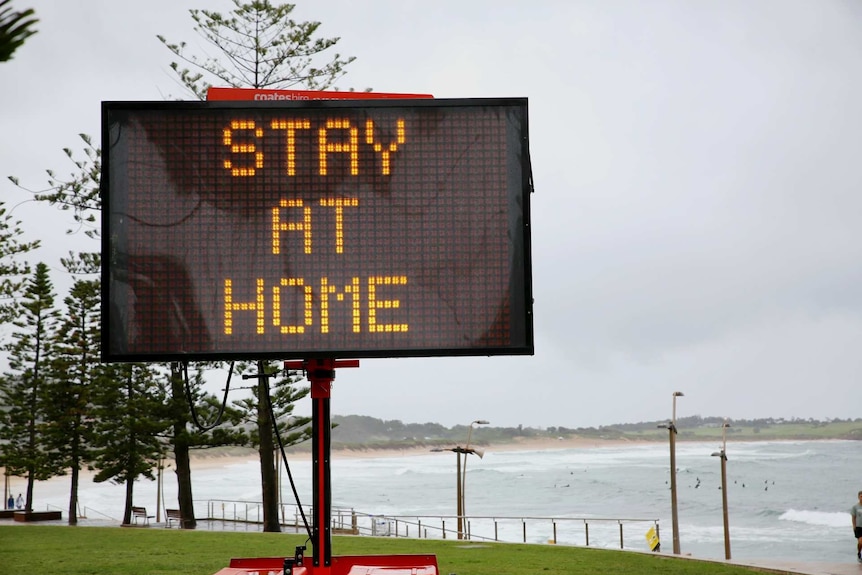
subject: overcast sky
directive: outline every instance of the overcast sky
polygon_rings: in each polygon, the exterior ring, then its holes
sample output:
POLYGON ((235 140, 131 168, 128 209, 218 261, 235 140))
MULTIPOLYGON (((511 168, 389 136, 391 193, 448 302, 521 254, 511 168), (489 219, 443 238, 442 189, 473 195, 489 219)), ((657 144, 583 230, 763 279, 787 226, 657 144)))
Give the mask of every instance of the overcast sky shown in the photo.
MULTIPOLYGON (((535 188, 532 200, 532 243, 536 355, 528 357, 377 359, 338 373, 332 396, 332 413, 455 425, 486 418, 494 425, 579 427, 670 418, 673 391, 682 391, 677 416, 859 418, 862 369, 862 193, 862 4, 854 1, 755 0, 691 1, 462 0, 400 1, 313 0, 298 3, 295 19, 320 21, 322 36, 339 36, 338 52, 357 58, 338 88, 433 94, 438 97, 529 97, 531 151, 535 188)), ((0 70, 0 195, 10 209, 29 197, 5 179, 12 174, 34 190, 46 185, 46 167, 63 174, 74 171, 61 148, 80 150, 78 132, 99 137, 101 100, 160 100, 185 95, 168 68, 172 57, 156 38, 157 33, 201 50, 188 9, 231 10, 229 0, 149 0, 145 5, 105 0, 13 0, 14 9, 35 8, 40 30, 0 70)), ((56 270, 55 282, 60 288, 59 256, 72 248, 94 249, 86 238, 62 234, 72 220, 55 210, 26 203, 14 208, 29 237, 44 241, 38 257, 56 270)))

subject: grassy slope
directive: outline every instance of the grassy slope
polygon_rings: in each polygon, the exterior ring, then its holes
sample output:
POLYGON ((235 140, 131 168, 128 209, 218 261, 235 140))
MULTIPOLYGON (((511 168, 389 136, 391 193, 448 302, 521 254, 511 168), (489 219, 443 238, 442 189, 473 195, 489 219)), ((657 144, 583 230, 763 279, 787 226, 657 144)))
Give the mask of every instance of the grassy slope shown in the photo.
MULTIPOLYGON (((58 575, 122 574, 129 575, 210 575, 227 566, 231 557, 254 557, 291 555, 295 546, 304 544, 305 538, 301 535, 170 530, 159 528, 109 528, 20 525, 0 525, 0 566, 3 573, 50 573, 58 575)), ((539 573, 550 575, 617 575, 624 573, 675 575, 745 575, 755 571, 735 566, 639 553, 558 546, 507 544, 466 545, 455 541, 421 540, 356 537, 335 537, 333 547, 336 555, 407 554, 436 554, 441 574, 500 575, 532 575, 539 573)))
MULTIPOLYGON (((857 422, 844 421, 846 422, 815 423, 788 423, 759 427, 747 426, 731 427, 727 429, 727 441, 801 440, 852 439, 862 439, 860 432, 861 425, 857 422)), ((719 427, 704 427, 692 428, 678 427, 679 440, 700 440, 721 439, 723 430, 719 427)), ((665 439, 667 435, 667 429, 658 429, 652 430, 646 430, 639 432, 627 432, 623 436, 635 439, 665 439)))

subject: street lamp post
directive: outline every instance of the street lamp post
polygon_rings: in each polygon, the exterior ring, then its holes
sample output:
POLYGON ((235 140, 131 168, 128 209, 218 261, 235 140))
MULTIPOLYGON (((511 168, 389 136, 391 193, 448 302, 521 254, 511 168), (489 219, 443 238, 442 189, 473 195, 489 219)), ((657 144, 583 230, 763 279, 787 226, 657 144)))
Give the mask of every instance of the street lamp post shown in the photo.
POLYGON ((668 423, 666 427, 669 431, 670 463, 670 478, 672 522, 673 554, 680 554, 679 527, 678 523, 677 504, 676 469, 675 442, 675 438, 677 431, 675 422, 676 418, 676 398, 685 395, 681 392, 675 391, 672 396, 673 400, 673 404, 672 419, 668 423))
MULTIPOLYGON (((433 452, 450 451, 456 454, 456 506, 457 528, 457 538, 462 540, 464 531, 463 529, 462 494, 461 459, 461 454, 464 454, 466 459, 466 450, 459 446, 446 449, 437 448, 430 450, 433 452)), ((444 536, 445 539, 445 531, 444 536)))
POLYGON ((731 560, 731 552, 729 528, 728 503, 727 494, 727 483, 726 464, 727 460, 726 451, 726 429, 730 426, 725 419, 722 431, 722 447, 720 452, 715 452, 710 455, 720 457, 721 463, 721 484, 722 498, 723 520, 724 535, 725 557, 727 560, 731 560))
POLYGON ((474 424, 475 425, 488 425, 490 421, 479 419, 481 420, 475 420, 470 424, 468 434, 465 450, 464 464, 461 476, 460 501, 461 514, 466 517, 465 502, 466 480, 466 471, 468 455, 471 453, 477 454, 481 459, 483 456, 483 452, 478 450, 474 450, 470 448, 470 443, 474 424))
POLYGON ((470 425, 466 447, 457 446, 452 448, 444 449, 432 449, 432 451, 450 451, 456 454, 456 503, 457 525, 457 535, 458 539, 463 539, 465 534, 464 493, 466 473, 466 466, 467 456, 472 453, 477 455, 481 458, 485 452, 478 450, 469 448, 471 438, 473 425, 489 424, 487 420, 475 420, 470 425), (461 465, 461 455, 464 454, 464 466, 461 465))
POLYGON ((462 494, 461 471, 461 454, 463 450, 459 446, 451 450, 456 453, 457 462, 456 475, 456 496, 457 500, 456 504, 457 522, 457 537, 459 540, 463 539, 463 527, 462 494))

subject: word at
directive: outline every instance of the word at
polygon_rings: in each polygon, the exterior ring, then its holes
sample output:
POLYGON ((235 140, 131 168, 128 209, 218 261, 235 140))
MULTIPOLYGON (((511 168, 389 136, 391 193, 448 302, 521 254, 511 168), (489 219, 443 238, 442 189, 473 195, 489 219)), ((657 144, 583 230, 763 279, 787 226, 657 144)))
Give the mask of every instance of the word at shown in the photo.
MULTIPOLYGON (((303 238, 304 254, 312 254, 312 206, 307 204, 302 199, 284 200, 279 201, 279 207, 272 208, 272 255, 279 255, 281 251, 281 232, 303 232, 303 238), (302 208, 302 221, 282 221, 282 208, 302 208)), ((323 198, 319 200, 319 206, 334 209, 335 217, 335 252, 342 255, 344 248, 344 233, 343 216, 345 207, 353 208, 359 205, 359 198, 323 198)))

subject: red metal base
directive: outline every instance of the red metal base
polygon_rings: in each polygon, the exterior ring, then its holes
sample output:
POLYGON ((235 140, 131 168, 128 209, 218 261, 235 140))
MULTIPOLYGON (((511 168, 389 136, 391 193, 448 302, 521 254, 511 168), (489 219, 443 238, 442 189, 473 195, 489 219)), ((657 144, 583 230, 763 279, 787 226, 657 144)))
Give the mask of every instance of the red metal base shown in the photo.
MULTIPOLYGON (((330 566, 314 567, 310 557, 305 560, 302 565, 296 565, 292 567, 291 575, 439 575, 436 556, 432 555, 370 555, 368 556, 334 556, 330 566)), ((272 557, 270 558, 233 558, 229 567, 219 571, 214 575, 284 575, 284 558, 272 557)))
POLYGON ((345 556, 335 557, 331 555, 330 508, 331 499, 330 472, 330 422, 329 405, 332 381, 337 367, 359 367, 359 360, 338 360, 325 358, 305 361, 285 361, 285 369, 301 369, 305 371, 311 385, 312 407, 312 434, 314 525, 324 527, 313 529, 311 540, 313 551, 313 557, 302 557, 305 547, 297 547, 297 556, 287 559, 282 557, 260 558, 233 558, 228 567, 219 571, 214 575, 440 575, 435 555, 393 555, 345 556))

